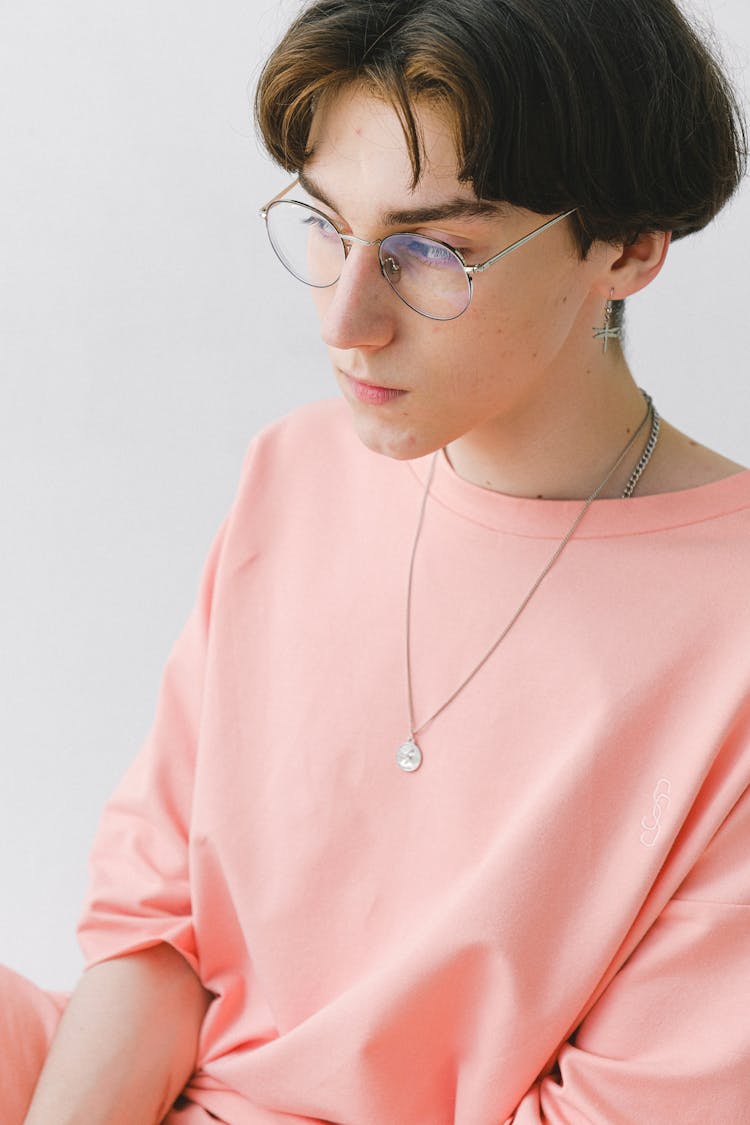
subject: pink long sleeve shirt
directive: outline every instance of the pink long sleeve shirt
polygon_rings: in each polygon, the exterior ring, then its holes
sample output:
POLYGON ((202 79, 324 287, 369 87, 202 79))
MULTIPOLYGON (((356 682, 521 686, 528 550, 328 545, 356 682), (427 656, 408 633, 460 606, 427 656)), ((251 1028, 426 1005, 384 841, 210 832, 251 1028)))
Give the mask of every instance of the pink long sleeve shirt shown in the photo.
MULTIPOLYGON (((413 775, 398 770, 394 752, 409 734, 404 650, 407 570, 429 461, 397 462, 367 452, 352 432, 343 403, 305 408, 264 432, 251 446, 236 502, 211 551, 197 605, 168 663, 153 732, 105 810, 92 856, 92 882, 79 936, 91 964, 166 940, 180 950, 216 997, 203 1026, 198 1067, 185 1095, 231 1125, 540 1125, 644 1125, 649 1121, 733 1125, 750 1120, 750 472, 677 494, 597 502, 505 641, 455 700, 419 737, 425 764, 413 775)), ((414 704, 418 726, 451 695, 511 617, 581 507, 576 503, 515 499, 468 485, 440 458, 416 558, 412 612, 414 704)))

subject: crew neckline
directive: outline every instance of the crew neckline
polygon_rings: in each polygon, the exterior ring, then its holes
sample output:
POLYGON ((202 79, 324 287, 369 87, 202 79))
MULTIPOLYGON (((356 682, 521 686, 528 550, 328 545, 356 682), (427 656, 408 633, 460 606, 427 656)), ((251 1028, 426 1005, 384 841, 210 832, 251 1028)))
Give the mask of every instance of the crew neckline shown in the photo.
MULTIPOLYGON (((657 532, 719 518, 750 507, 750 468, 717 481, 685 490, 623 499, 606 499, 594 501, 576 532, 576 539, 623 536, 657 532)), ((431 499, 458 516, 493 530, 530 537, 558 538, 566 533, 584 504, 582 500, 551 500, 516 497, 478 486, 461 478, 450 465, 444 450, 438 457, 430 492, 431 499)), ((408 462, 422 488, 426 482, 434 454, 408 462)))

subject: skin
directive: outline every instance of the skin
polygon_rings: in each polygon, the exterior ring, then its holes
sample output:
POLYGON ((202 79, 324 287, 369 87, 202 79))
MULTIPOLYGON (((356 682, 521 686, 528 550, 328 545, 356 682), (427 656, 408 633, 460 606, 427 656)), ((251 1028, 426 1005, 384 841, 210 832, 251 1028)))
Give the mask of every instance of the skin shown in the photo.
POLYGON ((23 1125, 138 1125, 162 1121, 194 1070, 201 1025, 212 997, 183 957, 169 945, 160 945, 94 965, 84 973, 63 1014, 23 1125))
MULTIPOLYGON (((603 323, 607 297, 627 298, 658 277, 669 247, 669 234, 645 234, 631 247, 596 244, 583 262, 565 220, 476 277, 471 307, 454 322, 434 322, 413 312, 397 298, 381 275, 376 249, 353 245, 338 283, 326 290, 313 290, 322 336, 360 438, 368 448, 396 459, 419 458, 443 446, 456 472, 470 482, 516 496, 584 499, 606 474, 644 415, 644 401, 620 347, 611 344, 606 355, 591 329, 603 323), (363 402, 354 382, 403 392, 389 402, 363 402)), ((340 230, 370 241, 397 230, 420 231, 460 249, 469 264, 483 261, 552 217, 504 205, 489 215, 394 223, 388 213, 440 207, 455 199, 477 202, 472 187, 458 181, 456 154, 448 122, 440 111, 426 103, 416 106, 428 161, 418 185, 412 190, 412 170, 401 126, 393 108, 355 85, 323 101, 316 112, 310 138, 311 156, 303 171, 315 201, 340 230)), ((638 494, 680 490, 723 478, 743 468, 700 446, 665 423, 660 442, 638 494)), ((614 479, 604 496, 618 496, 646 442, 646 435, 614 479)))

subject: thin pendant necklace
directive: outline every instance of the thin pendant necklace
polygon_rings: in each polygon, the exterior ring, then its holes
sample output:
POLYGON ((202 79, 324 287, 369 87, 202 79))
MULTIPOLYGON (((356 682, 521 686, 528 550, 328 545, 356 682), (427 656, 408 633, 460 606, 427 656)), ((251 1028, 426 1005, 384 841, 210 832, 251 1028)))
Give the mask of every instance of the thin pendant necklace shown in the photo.
POLYGON ((438 450, 433 457, 425 487, 411 555, 407 588, 406 621, 406 670, 410 736, 396 751, 396 761, 400 769, 407 773, 415 773, 423 763, 423 755, 416 739, 457 697, 488 661, 514 626, 540 586, 561 556, 593 503, 600 495, 627 457, 647 423, 651 421, 650 435, 642 456, 630 478, 623 494, 624 499, 632 497, 639 482, 654 453, 660 433, 660 419, 650 396, 642 391, 647 404, 646 412, 640 424, 604 478, 583 504, 571 526, 504 629, 476 665, 454 691, 433 714, 419 725, 415 725, 413 701, 411 647, 411 609, 414 569, 417 549, 424 521, 427 503, 438 460, 443 450, 438 450))

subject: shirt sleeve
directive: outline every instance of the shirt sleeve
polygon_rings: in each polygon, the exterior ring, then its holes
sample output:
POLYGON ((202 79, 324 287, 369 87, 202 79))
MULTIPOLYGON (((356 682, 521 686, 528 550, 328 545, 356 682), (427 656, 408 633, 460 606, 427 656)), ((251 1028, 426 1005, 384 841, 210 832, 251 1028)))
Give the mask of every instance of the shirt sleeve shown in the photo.
POLYGON ((569 1040, 561 1048, 550 1072, 536 1082, 504 1125, 632 1125, 653 1121, 679 1121, 688 1125, 740 1125, 750 1120, 750 789, 737 804, 695 868, 569 1040))
POLYGON ((77 933, 87 966, 166 942, 177 949, 197 973, 199 969, 192 918, 188 858, 188 845, 196 749, 201 718, 203 688, 214 587, 226 529, 226 522, 214 540, 203 574, 198 601, 168 659, 159 696, 154 724, 146 741, 104 809, 91 851, 89 889, 77 933))

